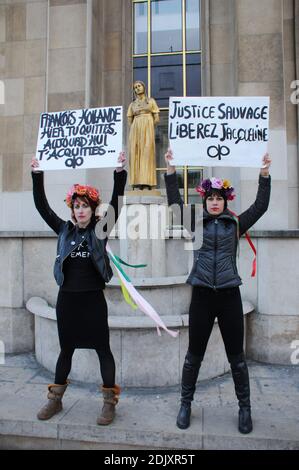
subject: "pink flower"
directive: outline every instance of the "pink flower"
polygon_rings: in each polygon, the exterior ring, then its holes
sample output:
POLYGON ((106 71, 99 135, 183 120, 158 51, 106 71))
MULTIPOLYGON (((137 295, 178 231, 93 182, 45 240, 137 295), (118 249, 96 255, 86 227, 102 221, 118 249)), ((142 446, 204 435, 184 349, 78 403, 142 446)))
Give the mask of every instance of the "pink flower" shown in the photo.
POLYGON ((211 180, 211 187, 215 189, 222 189, 222 180, 220 178, 212 177, 211 180))

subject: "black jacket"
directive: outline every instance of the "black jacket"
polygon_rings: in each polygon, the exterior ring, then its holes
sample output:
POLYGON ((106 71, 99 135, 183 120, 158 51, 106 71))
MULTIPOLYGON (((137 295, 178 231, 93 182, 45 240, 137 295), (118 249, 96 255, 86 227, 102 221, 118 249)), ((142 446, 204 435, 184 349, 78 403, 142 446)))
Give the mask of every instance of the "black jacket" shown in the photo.
MULTIPOLYGON (((265 177, 259 176, 259 186, 255 202, 236 219, 227 209, 221 214, 217 216, 210 215, 207 211, 203 210, 203 228, 202 243, 200 249, 194 251, 194 262, 193 267, 187 281, 190 285, 218 289, 236 287, 243 284, 237 270, 236 261, 236 256, 238 241, 238 237, 245 233, 266 211, 269 205, 271 181, 271 177, 265 177)), ((179 192, 176 174, 165 175, 165 179, 168 201, 168 205, 177 204, 183 209, 183 203, 179 192)), ((193 231, 196 223, 193 219, 190 223, 193 231)))
MULTIPOLYGON (((64 280, 63 267, 63 263, 70 253, 77 248, 84 239, 87 241, 89 251, 95 267, 101 275, 105 282, 109 282, 113 274, 110 265, 108 256, 106 250, 107 237, 102 240, 96 237, 95 230, 95 222, 90 223, 83 235, 79 232, 77 227, 70 221, 65 221, 58 217, 49 206, 44 189, 44 181, 43 172, 39 173, 32 172, 33 184, 33 194, 36 207, 43 219, 58 236, 57 250, 57 254, 54 266, 54 276, 58 285, 62 287, 64 280)), ((110 202, 111 210, 114 210, 115 216, 115 223, 118 217, 118 196, 123 196, 127 176, 127 172, 124 170, 120 172, 114 172, 114 185, 112 197, 110 202)))

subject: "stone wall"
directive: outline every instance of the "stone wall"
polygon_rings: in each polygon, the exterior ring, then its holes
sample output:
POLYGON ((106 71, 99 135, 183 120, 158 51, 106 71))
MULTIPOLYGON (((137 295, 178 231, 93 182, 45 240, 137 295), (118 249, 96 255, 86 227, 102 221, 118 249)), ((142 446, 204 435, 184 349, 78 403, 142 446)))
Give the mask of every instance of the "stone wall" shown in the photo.
MULTIPOLYGON (((132 68, 132 0, 22 0, 0 1, 0 80, 4 80, 6 102, 0 109, 0 230, 45 230, 46 226, 37 215, 32 203, 29 162, 36 145, 39 113, 46 110, 74 109, 86 106, 124 105, 124 112, 131 100, 132 68)), ((290 102, 290 84, 298 75, 298 4, 290 0, 202 0, 203 95, 269 95, 271 100, 270 113, 270 135, 269 150, 272 156, 273 191, 269 213, 257 224, 258 229, 285 229, 298 227, 298 107, 290 102)), ((111 169, 49 172, 46 179, 47 192, 54 208, 64 217, 68 214, 63 202, 66 188, 76 180, 83 183, 88 182, 101 187, 104 200, 109 200, 112 183, 111 169)), ((208 169, 207 173, 231 178, 240 196, 234 204, 237 211, 247 207, 256 190, 258 171, 254 169, 219 169, 208 169)), ((124 121, 124 148, 126 144, 127 127, 124 121)))
MULTIPOLYGON (((297 287, 299 274, 299 231, 272 232, 256 232, 254 242, 257 249, 257 277, 251 278, 252 251, 245 240, 241 239, 240 248, 239 268, 243 281, 241 291, 243 300, 248 301, 255 307, 255 313, 250 315, 248 323, 247 348, 249 357, 266 362, 289 363, 291 351, 291 342, 299 338, 299 292, 297 287)), ((43 297, 50 305, 55 306, 58 289, 55 283, 52 272, 57 238, 48 233, 42 232, 35 234, 2 233, 0 240, 0 253, 6 275, 1 277, 0 288, 0 339, 6 344, 6 352, 29 350, 33 350, 33 320, 23 306, 32 296, 43 297)), ((164 292, 168 287, 160 285, 160 294, 158 286, 153 286, 155 292, 150 297, 154 307, 162 314, 187 314, 190 297, 185 292, 179 293, 182 286, 173 291, 173 296, 178 295, 177 301, 168 304, 164 292)), ((120 288, 106 286, 106 294, 110 316, 136 315, 121 299, 120 288), (117 308, 122 301, 123 309, 117 308)), ((181 271, 173 272, 173 248, 169 239, 166 249, 166 278, 171 274, 179 277, 189 269, 184 250, 176 249, 176 261, 181 271)), ((112 239, 111 244, 113 250, 118 254, 118 242, 112 239)), ((142 290, 141 283, 138 288, 142 290)))
MULTIPOLYGON (((269 151, 273 161, 271 171, 273 183, 270 210, 257 225, 257 229, 276 229, 297 228, 299 219, 298 202, 298 109, 290 100, 292 81, 298 77, 298 55, 294 48, 296 37, 295 18, 299 5, 291 0, 237 0, 207 0, 202 2, 203 6, 202 18, 203 38, 203 95, 226 96, 270 96, 270 128, 269 151)), ((232 180, 239 196, 233 205, 237 212, 244 210, 250 203, 256 193, 258 170, 253 169, 213 168, 206 171, 210 175, 226 177, 232 180)))
POLYGON ((26 220, 31 220, 30 212, 26 210, 28 206, 29 194, 25 192, 30 188, 30 178, 28 172, 29 161, 35 149, 39 113, 45 110, 46 104, 47 37, 48 33, 48 0, 31 1, 22 1, 0 2, 0 79, 3 79, 5 87, 5 104, 0 107, 0 157, 1 161, 0 190, 0 228, 4 229, 27 227, 26 220))

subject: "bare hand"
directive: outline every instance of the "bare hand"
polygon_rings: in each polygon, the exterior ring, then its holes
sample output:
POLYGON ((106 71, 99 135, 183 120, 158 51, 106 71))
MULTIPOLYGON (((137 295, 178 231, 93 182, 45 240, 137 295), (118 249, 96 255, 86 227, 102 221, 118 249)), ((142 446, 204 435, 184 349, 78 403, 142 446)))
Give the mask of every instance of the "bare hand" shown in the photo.
POLYGON ((43 171, 39 169, 39 161, 35 158, 37 157, 32 157, 31 162, 31 168, 32 172, 36 173, 40 173, 43 171))
POLYGON ((263 176, 269 176, 269 169, 272 161, 268 153, 266 153, 263 157, 263 162, 262 160, 263 165, 260 170, 260 174, 263 176))
POLYGON ((173 160, 173 153, 171 149, 172 148, 168 148, 167 152, 165 154, 165 160, 167 168, 167 174, 169 175, 175 173, 176 169, 177 168, 173 165, 171 165, 171 161, 173 160))
POLYGON ((118 159, 118 163, 121 163, 121 167, 116 167, 116 172, 120 172, 123 171, 127 161, 126 158, 125 152, 121 151, 123 152, 120 152, 118 159))

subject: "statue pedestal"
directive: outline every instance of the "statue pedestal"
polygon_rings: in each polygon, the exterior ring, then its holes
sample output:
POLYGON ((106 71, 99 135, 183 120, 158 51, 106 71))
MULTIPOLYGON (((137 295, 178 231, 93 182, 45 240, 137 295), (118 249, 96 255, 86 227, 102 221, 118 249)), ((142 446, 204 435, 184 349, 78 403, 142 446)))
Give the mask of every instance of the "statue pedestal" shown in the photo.
POLYGON ((120 217, 118 234, 120 242, 120 257, 125 260, 130 264, 146 264, 146 268, 126 268, 126 271, 130 277, 141 278, 162 277, 166 276, 166 268, 165 233, 168 222, 168 209, 162 197, 153 194, 152 190, 136 190, 124 197, 123 206, 120 217))
POLYGON ((131 197, 131 196, 135 197, 150 196, 156 196, 161 197, 161 193, 159 190, 155 189, 150 189, 152 190, 146 189, 142 190, 138 189, 134 189, 134 190, 127 191, 125 192, 125 196, 131 197))

